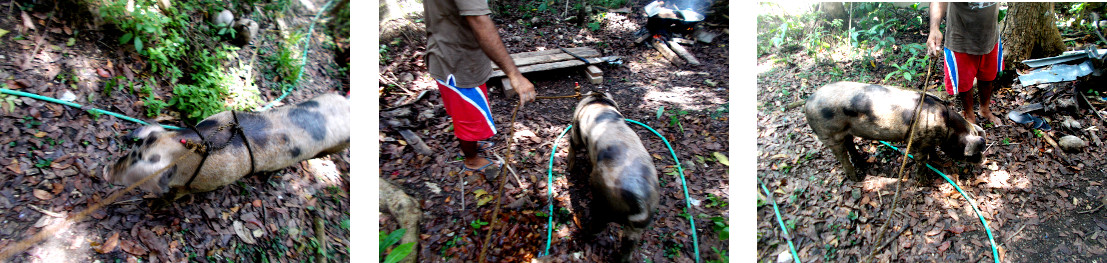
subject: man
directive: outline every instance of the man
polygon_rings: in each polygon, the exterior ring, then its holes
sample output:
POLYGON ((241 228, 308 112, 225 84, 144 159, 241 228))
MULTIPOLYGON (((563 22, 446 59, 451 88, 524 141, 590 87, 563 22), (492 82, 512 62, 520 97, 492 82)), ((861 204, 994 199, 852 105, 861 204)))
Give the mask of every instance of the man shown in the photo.
POLYGON ((512 86, 518 93, 520 106, 535 99, 534 85, 521 74, 512 60, 498 34, 497 28, 489 16, 491 12, 485 0, 424 0, 424 6, 427 37, 427 52, 425 57, 430 75, 437 80, 443 103, 454 124, 454 133, 460 141, 460 147, 464 156, 463 171, 484 171, 491 176, 497 174, 499 164, 478 155, 478 142, 494 135, 496 131, 488 102, 488 95, 485 83, 491 74, 491 62, 495 62, 509 79, 512 86))
POLYGON ((980 92, 980 115, 995 125, 1002 125, 1001 119, 993 115, 990 108, 994 82, 998 72, 1003 70, 1002 46, 998 30, 998 3, 965 2, 951 3, 936 2, 931 4, 930 17, 930 34, 927 42, 928 54, 935 55, 941 52, 945 59, 945 86, 948 94, 957 96, 959 93, 963 108, 962 114, 969 121, 976 124, 976 117, 973 111, 973 94, 972 85, 975 78, 980 92), (942 18, 946 18, 946 32, 944 37, 939 28, 942 18), (943 51, 943 36, 945 47, 943 51))

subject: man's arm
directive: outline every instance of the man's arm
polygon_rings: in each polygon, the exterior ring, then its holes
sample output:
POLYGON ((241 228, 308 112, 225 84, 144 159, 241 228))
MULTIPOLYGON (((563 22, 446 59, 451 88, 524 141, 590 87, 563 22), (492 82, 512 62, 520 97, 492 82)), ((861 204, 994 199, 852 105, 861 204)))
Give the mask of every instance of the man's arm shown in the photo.
POLYGON ((927 44, 929 55, 937 55, 941 53, 943 38, 942 32, 940 30, 940 25, 947 12, 947 7, 948 3, 944 2, 932 2, 930 5, 930 29, 927 44))
POLYGON ((520 107, 526 102, 533 101, 535 97, 534 85, 526 78, 522 75, 509 55, 499 35, 494 23, 488 15, 482 15, 478 16, 464 16, 471 27, 478 42, 484 52, 493 62, 497 64, 509 79, 513 88, 517 91, 520 98, 520 107))

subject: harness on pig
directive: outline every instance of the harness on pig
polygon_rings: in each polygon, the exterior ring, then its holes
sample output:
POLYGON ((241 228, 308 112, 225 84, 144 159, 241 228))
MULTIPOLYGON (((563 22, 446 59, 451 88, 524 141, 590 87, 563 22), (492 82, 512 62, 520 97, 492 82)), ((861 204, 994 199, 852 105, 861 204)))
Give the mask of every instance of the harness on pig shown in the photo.
POLYGON ((228 127, 232 129, 231 134, 225 142, 217 146, 214 145, 203 136, 201 132, 191 125, 188 128, 192 129, 200 138, 200 142, 192 142, 182 139, 181 142, 188 148, 194 152, 201 154, 202 157, 200 163, 194 171, 194 172, 185 185, 188 189, 192 189, 191 183, 202 169, 208 157, 212 151, 220 150, 229 145, 236 135, 240 136, 250 156, 250 170, 249 174, 255 173, 255 165, 254 156, 252 152, 252 148, 247 137, 239 124, 236 111, 231 110, 233 121, 218 127, 209 135, 209 137, 223 130, 228 127))

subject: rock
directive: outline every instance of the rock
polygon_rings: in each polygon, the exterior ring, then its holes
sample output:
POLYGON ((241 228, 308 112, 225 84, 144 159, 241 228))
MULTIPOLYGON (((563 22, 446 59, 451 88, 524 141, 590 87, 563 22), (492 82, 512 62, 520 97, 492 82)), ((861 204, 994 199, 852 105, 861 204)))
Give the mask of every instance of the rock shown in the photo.
POLYGON ((171 4, 169 0, 157 0, 156 2, 159 7, 162 11, 163 13, 171 7, 171 4))
POLYGON ((718 35, 715 34, 703 29, 699 29, 701 30, 697 30, 693 33, 693 37, 698 41, 705 43, 712 43, 714 38, 718 35))
POLYGON ((76 95, 70 91, 68 90, 66 90, 59 99, 66 102, 71 102, 76 100, 76 95))
POLYGON ((257 22, 249 19, 241 19, 236 21, 234 27, 236 31, 236 38, 237 44, 246 45, 250 43, 257 35, 258 30, 259 26, 257 22))
POLYGON ((402 228, 407 229, 401 239, 400 244, 415 243, 411 253, 400 262, 415 262, 418 257, 419 246, 418 242, 420 233, 419 222, 422 216, 422 212, 419 208, 419 201, 407 194, 401 189, 389 181, 379 177, 379 193, 380 207, 386 208, 388 213, 393 216, 402 228))
POLYGON ((410 82, 414 80, 414 76, 410 73, 409 72, 405 72, 400 75, 399 80, 402 82, 410 82))
POLYGON ((1086 142, 1082 139, 1076 136, 1070 135, 1065 136, 1061 137, 1058 143, 1063 150, 1070 152, 1079 151, 1083 148, 1087 146, 1086 142))
POLYGON ((1064 127, 1073 130, 1077 130, 1082 129, 1082 124, 1078 121, 1074 120, 1073 118, 1069 116, 1065 116, 1063 121, 1062 122, 1062 127, 1064 127))
POLYGON ((234 17, 230 10, 223 10, 212 18, 212 23, 217 26, 222 27, 231 25, 234 21, 234 17))
POLYGON ((779 263, 787 263, 792 262, 794 261, 791 252, 786 250, 786 251, 781 252, 778 256, 776 262, 779 263))

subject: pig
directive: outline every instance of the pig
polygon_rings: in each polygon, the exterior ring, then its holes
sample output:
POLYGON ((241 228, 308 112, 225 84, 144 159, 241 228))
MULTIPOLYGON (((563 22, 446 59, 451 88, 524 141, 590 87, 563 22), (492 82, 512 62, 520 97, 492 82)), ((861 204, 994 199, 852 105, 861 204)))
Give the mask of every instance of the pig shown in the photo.
MULTIPOLYGON (((895 87, 853 82, 836 82, 819 88, 806 101, 804 110, 808 124, 823 144, 830 149, 841 164, 846 177, 854 181, 862 181, 866 175, 857 172, 857 166, 866 167, 866 161, 854 144, 854 137, 892 142, 907 141, 912 123, 915 119, 914 111, 919 102, 919 93, 895 87)), ((959 113, 949 108, 937 98, 927 95, 923 101, 911 154, 917 158, 918 180, 924 180, 925 165, 938 146, 951 158, 977 164, 982 160, 985 143, 985 132, 981 127, 968 121, 959 113)))
POLYGON ((653 221, 659 201, 659 185, 655 167, 649 154, 636 133, 627 125, 615 102, 609 95, 599 92, 591 92, 584 95, 575 110, 572 122, 570 150, 570 172, 574 165, 573 158, 578 151, 585 151, 592 166, 589 182, 593 198, 590 209, 593 216, 588 227, 589 232, 599 232, 611 221, 625 226, 619 254, 623 262, 629 262, 632 254, 642 237, 643 232, 653 221))
POLYGON ((235 117, 228 111, 213 115, 198 123, 194 129, 171 131, 156 125, 143 126, 125 136, 124 141, 134 144, 134 149, 117 160, 105 175, 105 180, 115 184, 130 185, 163 168, 169 167, 154 178, 137 187, 146 192, 164 197, 166 201, 172 201, 191 193, 210 191, 236 181, 252 172, 276 171, 308 159, 342 151, 348 147, 350 138, 350 111, 348 98, 335 94, 325 94, 304 102, 263 112, 236 112, 238 126, 242 127, 243 134, 235 134, 233 127, 235 117), (199 153, 189 149, 182 141, 201 142, 199 132, 212 145, 206 161, 199 153))

